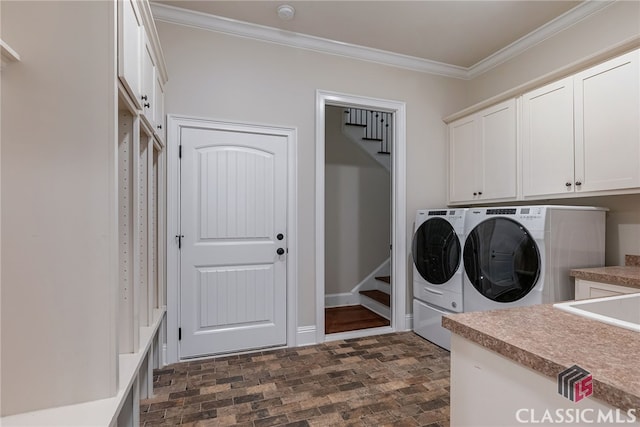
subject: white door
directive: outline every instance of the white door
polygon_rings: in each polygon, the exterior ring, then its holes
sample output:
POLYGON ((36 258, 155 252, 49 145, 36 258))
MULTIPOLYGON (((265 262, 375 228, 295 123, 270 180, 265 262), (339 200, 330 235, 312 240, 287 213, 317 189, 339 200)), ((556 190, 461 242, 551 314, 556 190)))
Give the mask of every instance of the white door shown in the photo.
POLYGON ((188 357, 238 351, 286 344, 286 259, 287 138, 282 136, 215 129, 182 128, 180 138, 182 147, 181 168, 181 205, 180 318, 181 337, 180 344, 180 357, 188 357))

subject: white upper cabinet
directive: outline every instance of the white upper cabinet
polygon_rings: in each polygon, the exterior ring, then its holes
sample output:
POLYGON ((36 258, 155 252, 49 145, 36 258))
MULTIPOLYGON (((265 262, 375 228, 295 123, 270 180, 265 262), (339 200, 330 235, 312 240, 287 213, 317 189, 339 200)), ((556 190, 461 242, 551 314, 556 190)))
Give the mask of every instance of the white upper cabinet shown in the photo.
POLYGON ((639 51, 634 51, 601 64, 569 77, 524 94, 522 98, 522 122, 521 131, 522 153, 522 189, 524 198, 583 194, 596 196, 598 191, 614 191, 640 187, 640 120, 639 51))
POLYGON ((574 178, 573 78, 569 77, 522 95, 522 121, 521 130, 523 195, 524 197, 573 192, 575 179, 574 178))
POLYGON ((144 32, 140 11, 136 2, 132 0, 119 0, 118 6, 118 77, 131 98, 134 102, 137 108, 141 108, 141 68, 140 57, 142 40, 142 36, 144 32))
POLYGON ((454 122, 449 125, 450 151, 449 185, 450 189, 449 194, 451 202, 471 200, 477 195, 476 170, 476 152, 477 148, 476 125, 475 117, 471 116, 454 122), (475 196, 472 195, 476 192, 475 196))
POLYGON ((158 72, 156 75, 155 81, 154 100, 154 115, 155 131, 158 136, 163 143, 165 138, 164 127, 164 87, 161 79, 158 72))
POLYGON ((517 183, 516 168, 517 162, 516 113, 516 99, 511 99, 449 124, 450 169, 449 178, 449 202, 454 203, 515 199, 517 195, 517 183))
POLYGON ((156 70, 153 52, 147 36, 145 34, 144 39, 145 41, 143 46, 142 57, 142 93, 141 97, 142 103, 142 112, 149 122, 152 128, 155 128, 154 119, 155 121, 155 100, 154 93, 156 86, 156 70))
POLYGON ((164 118, 164 85, 167 79, 163 56, 148 2, 140 0, 118 0, 118 76, 121 83, 121 93, 129 104, 129 109, 142 117, 144 126, 144 131, 162 141, 164 140, 164 133, 162 129, 164 118))
POLYGON ((640 187, 640 51, 634 51, 589 69, 576 75, 574 79, 575 107, 575 134, 576 180, 582 183, 575 191, 594 191, 640 187))

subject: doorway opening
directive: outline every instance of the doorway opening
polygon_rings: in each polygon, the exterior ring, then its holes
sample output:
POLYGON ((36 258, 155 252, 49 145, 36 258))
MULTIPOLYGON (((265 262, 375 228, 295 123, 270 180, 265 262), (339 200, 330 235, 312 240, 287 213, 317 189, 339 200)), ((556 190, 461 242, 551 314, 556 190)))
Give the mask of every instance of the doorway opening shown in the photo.
POLYGON ((391 298, 391 178, 393 142, 393 112, 366 109, 355 106, 343 106, 326 105, 325 113, 325 334, 329 334, 388 326, 392 317, 391 298))
POLYGON ((406 257, 405 202, 405 105, 400 102, 318 91, 316 111, 316 319, 318 342, 405 330, 406 304, 406 267, 402 261, 406 257))

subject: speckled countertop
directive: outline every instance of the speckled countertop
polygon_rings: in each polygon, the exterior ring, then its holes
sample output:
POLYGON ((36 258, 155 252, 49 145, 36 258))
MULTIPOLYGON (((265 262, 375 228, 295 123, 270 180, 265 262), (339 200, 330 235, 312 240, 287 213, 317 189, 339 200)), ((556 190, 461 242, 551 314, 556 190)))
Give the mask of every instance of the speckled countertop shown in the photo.
POLYGON ((617 266, 594 268, 574 269, 570 270, 570 276, 580 279, 631 287, 640 289, 640 256, 636 255, 625 255, 625 266, 617 266))
POLYGON ((640 333, 609 325, 562 311, 548 304, 525 307, 450 315, 443 318, 443 326, 454 333, 555 380, 559 372, 576 364, 592 373, 594 386, 594 397, 624 410, 632 408, 640 409, 640 333))

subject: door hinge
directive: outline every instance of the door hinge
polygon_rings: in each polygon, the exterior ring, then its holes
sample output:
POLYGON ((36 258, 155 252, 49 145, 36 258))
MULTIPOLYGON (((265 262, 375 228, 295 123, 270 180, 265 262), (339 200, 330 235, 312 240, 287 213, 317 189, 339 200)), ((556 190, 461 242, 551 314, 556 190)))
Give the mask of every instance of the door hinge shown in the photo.
POLYGON ((179 158, 183 157, 182 156, 182 145, 179 145, 179 151, 178 155, 179 153, 179 158))
POLYGON ((181 340, 182 333, 181 332, 181 328, 179 328, 178 331, 178 339, 181 340))

